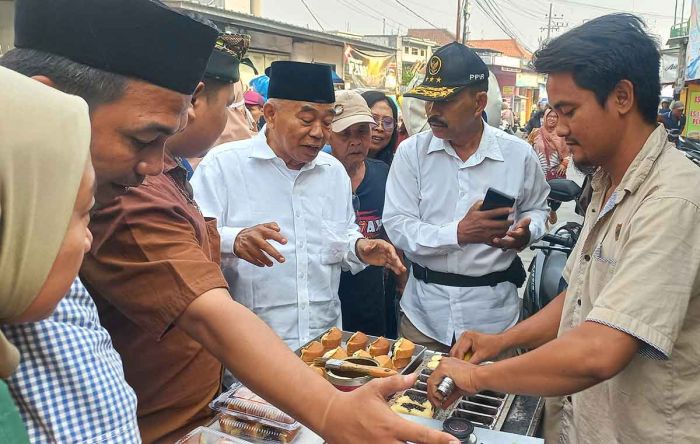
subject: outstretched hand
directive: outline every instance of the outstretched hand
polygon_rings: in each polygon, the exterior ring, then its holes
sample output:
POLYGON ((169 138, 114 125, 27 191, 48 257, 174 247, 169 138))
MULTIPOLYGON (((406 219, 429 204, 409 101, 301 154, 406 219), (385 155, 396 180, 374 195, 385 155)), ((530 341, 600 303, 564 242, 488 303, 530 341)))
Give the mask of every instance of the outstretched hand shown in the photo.
POLYGON ((359 259, 366 264, 385 267, 391 269, 395 274, 400 274, 406 271, 406 269, 399 257, 394 247, 389 243, 380 239, 359 239, 356 244, 356 252, 359 259))
POLYGON ((500 238, 495 238, 491 241, 493 246, 505 250, 509 250, 511 249, 519 251, 525 248, 530 243, 531 233, 529 227, 531 221, 531 217, 525 217, 517 223, 515 227, 508 231, 504 237, 500 238))

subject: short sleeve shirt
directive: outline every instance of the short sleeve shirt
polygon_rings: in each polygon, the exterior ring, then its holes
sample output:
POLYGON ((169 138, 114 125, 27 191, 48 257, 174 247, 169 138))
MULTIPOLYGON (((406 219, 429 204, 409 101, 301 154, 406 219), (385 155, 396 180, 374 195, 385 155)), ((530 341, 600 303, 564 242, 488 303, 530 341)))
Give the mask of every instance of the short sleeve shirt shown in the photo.
POLYGON ((93 215, 90 228, 94 236, 93 248, 85 258, 81 275, 97 305, 102 323, 112 336, 115 347, 123 359, 126 378, 137 394, 139 424, 144 442, 152 442, 171 434, 183 434, 210 415, 208 404, 219 392, 222 364, 182 330, 174 327, 175 321, 197 297, 210 290, 228 287, 219 266, 219 238, 214 220, 205 221, 194 202, 186 178, 186 171, 172 159, 167 159, 164 174, 147 178, 141 186, 133 188, 110 205, 93 215))
MULTIPOLYGON (((366 269, 354 275, 348 271, 342 273, 340 281, 339 290, 343 323, 343 329, 351 331, 360 331, 377 336, 383 336, 387 335, 384 296, 384 267, 368 266, 366 269)), ((384 162, 368 158, 365 163, 366 167, 365 177, 355 192, 360 208, 356 210, 357 222, 364 237, 374 239, 383 236, 382 219, 386 184, 389 168, 384 162)))
POLYGON ((700 170, 667 142, 667 132, 660 126, 650 136, 618 187, 612 191, 607 202, 602 202, 610 186, 610 178, 600 170, 593 179, 593 195, 579 241, 568 262, 564 276, 569 283, 559 333, 561 335, 587 321, 606 325, 638 338, 642 345, 638 353, 624 370, 613 378, 565 399, 562 414, 562 443, 633 443, 650 442, 696 443, 700 432, 700 311, 700 170))

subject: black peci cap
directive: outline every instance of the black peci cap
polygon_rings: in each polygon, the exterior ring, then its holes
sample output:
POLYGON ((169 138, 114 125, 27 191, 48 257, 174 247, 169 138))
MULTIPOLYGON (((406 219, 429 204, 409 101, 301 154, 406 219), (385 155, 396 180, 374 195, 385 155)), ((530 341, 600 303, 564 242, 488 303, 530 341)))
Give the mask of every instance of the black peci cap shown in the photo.
POLYGON ((438 49, 431 57, 426 68, 426 78, 421 84, 405 94, 404 97, 412 97, 428 101, 447 101, 466 88, 489 78, 489 71, 487 66, 475 51, 462 44, 453 42, 438 49))
POLYGON ((252 67, 252 63, 245 56, 250 44, 251 36, 240 34, 223 34, 218 38, 214 49, 207 65, 204 76, 210 78, 229 83, 234 83, 240 81, 240 74, 239 67, 241 63, 245 64, 252 67))
POLYGON ((19 48, 30 48, 61 56, 76 62, 106 71, 140 79, 156 85, 185 94, 191 94, 201 80, 219 33, 216 29, 185 16, 155 0, 16 0, 15 25, 15 46, 19 48))
POLYGON ((272 98, 306 102, 330 104, 335 102, 335 95, 330 65, 285 61, 272 62, 270 67, 265 72, 270 78, 268 92, 268 98, 272 98))

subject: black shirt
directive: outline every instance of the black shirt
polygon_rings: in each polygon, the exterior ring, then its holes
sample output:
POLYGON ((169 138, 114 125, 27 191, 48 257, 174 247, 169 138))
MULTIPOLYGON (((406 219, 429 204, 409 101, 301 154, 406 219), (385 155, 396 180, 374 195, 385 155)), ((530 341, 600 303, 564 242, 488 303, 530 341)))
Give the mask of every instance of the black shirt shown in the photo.
MULTIPOLYGON (((384 267, 370 266, 356 275, 346 272, 341 273, 339 292, 344 331, 362 331, 367 334, 378 336, 386 335, 386 328, 384 292, 384 267)), ((389 168, 384 162, 373 159, 366 159, 365 163, 366 169, 365 176, 355 193, 359 202, 359 207, 356 211, 357 221, 364 237, 370 239, 382 237, 384 233, 382 225, 382 216, 384 204, 386 184, 389 168)))

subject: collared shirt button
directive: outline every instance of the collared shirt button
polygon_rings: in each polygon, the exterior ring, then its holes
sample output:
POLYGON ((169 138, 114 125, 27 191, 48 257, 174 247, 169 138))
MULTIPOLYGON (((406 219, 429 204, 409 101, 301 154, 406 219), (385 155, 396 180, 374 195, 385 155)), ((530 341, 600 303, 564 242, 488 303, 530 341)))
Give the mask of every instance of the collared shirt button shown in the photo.
POLYGON ((300 212, 296 212, 295 214, 297 218, 300 218, 301 217, 301 213, 300 212))
POLYGON ((584 258, 585 261, 588 262, 591 260, 591 259, 590 255, 585 255, 584 258))

